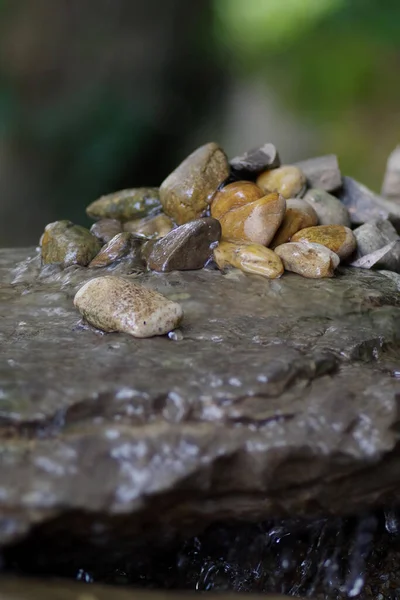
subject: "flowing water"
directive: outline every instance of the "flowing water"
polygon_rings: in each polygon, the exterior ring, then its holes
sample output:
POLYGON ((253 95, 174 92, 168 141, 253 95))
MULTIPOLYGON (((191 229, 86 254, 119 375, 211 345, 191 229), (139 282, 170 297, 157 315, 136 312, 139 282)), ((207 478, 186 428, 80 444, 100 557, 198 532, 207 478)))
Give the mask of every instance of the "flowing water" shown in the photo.
POLYGON ((335 518, 310 521, 285 519, 256 524, 236 523, 214 525, 202 534, 181 542, 170 542, 155 548, 148 545, 134 548, 112 546, 108 549, 74 547, 63 539, 57 549, 57 541, 37 534, 4 552, 3 567, 7 573, 65 577, 88 583, 100 583, 156 589, 174 589, 198 591, 278 593, 321 600, 336 600, 356 597, 362 600, 399 600, 400 593, 400 513, 392 508, 383 512, 370 513, 351 519, 335 518))

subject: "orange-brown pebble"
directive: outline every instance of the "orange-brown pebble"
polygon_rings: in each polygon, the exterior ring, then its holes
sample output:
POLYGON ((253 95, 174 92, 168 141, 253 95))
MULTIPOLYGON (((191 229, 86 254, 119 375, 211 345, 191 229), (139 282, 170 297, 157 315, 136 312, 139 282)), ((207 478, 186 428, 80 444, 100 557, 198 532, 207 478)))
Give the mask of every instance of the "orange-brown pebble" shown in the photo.
POLYGON ((237 181, 227 185, 216 193, 211 204, 211 216, 218 219, 225 215, 228 211, 233 210, 263 197, 266 194, 256 184, 250 181, 237 181))
POLYGON ((316 243, 304 242, 292 242, 283 244, 275 248, 275 252, 281 259, 285 269, 301 275, 308 278, 317 278, 332 277, 335 269, 338 265, 340 261, 339 257, 325 246, 316 243))
POLYGON ((271 250, 259 244, 236 244, 229 242, 222 241, 214 250, 214 259, 220 269, 224 269, 227 266, 233 266, 245 272, 255 274, 261 275, 268 278, 276 278, 281 276, 284 270, 281 259, 271 250))
POLYGON ((129 221, 123 224, 124 231, 152 238, 161 238, 170 232, 174 227, 173 221, 165 214, 160 214, 153 217, 148 217, 141 219, 129 221))
POLYGON ((96 268, 105 267, 122 258, 130 251, 132 247, 133 237, 131 233, 127 232, 121 232, 113 237, 106 245, 102 247, 98 254, 91 261, 88 266, 88 268, 96 268))
POLYGON ((340 225, 321 225, 302 229, 292 236, 291 241, 296 242, 305 241, 320 244, 328 248, 337 254, 341 260, 348 258, 355 250, 357 243, 356 238, 352 230, 347 227, 340 225))
POLYGON ((222 230, 222 240, 245 243, 255 243, 267 246, 274 236, 283 219, 286 208, 286 202, 280 194, 274 193, 266 195, 252 182, 235 182, 217 193, 211 205, 211 215, 220 221, 222 230))
POLYGON ((302 229, 313 226, 318 225, 318 217, 314 209, 306 202, 300 199, 290 199, 286 201, 286 210, 284 218, 281 225, 273 239, 270 245, 272 249, 280 245, 289 241, 295 233, 302 229))
POLYGON ((298 167, 290 165, 286 165, 278 168, 265 171, 258 176, 256 183, 265 193, 278 192, 286 199, 292 198, 299 195, 305 190, 306 182, 306 178, 303 172, 298 167))

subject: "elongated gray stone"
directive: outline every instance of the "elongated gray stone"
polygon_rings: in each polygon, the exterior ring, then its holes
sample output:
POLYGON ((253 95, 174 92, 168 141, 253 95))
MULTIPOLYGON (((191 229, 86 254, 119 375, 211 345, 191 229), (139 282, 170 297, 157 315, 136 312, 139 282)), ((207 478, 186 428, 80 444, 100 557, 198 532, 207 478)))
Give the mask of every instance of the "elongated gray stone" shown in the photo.
POLYGON ((331 192, 336 190, 342 186, 342 178, 338 162, 337 155, 331 154, 305 160, 295 163, 303 172, 306 176, 309 189, 310 188, 316 188, 331 192))
POLYGON ((342 189, 337 194, 338 197, 348 209, 351 221, 355 225, 360 225, 372 220, 389 219, 389 211, 383 205, 383 199, 362 184, 350 177, 344 176, 342 189))
POLYGON ((395 148, 395 149, 390 155, 387 162, 386 170, 383 182, 382 189, 382 194, 383 196, 400 202, 400 145, 395 148))
POLYGON ((399 236, 389 220, 378 220, 363 225, 355 229, 353 232, 356 237, 357 241, 356 258, 359 258, 382 248, 388 244, 399 239, 399 236))
POLYGON ((390 243, 383 247, 352 262, 350 266, 368 269, 380 269, 393 271, 400 274, 400 240, 397 240, 390 243))

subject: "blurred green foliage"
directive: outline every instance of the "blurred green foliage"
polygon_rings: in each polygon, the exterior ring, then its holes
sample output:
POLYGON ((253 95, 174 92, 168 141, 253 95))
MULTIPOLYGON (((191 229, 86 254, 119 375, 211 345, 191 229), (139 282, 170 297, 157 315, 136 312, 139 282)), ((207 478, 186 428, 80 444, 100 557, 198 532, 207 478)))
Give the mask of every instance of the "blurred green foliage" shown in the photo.
POLYGON ((398 76, 400 63, 400 2, 396 0, 247 0, 215 0, 217 36, 223 41, 223 51, 231 54, 235 60, 230 62, 236 75, 242 78, 258 76, 264 79, 265 85, 274 90, 280 101, 290 110, 320 128, 321 136, 320 152, 338 152, 345 170, 363 179, 375 188, 379 188, 387 154, 400 140, 400 80, 398 76))

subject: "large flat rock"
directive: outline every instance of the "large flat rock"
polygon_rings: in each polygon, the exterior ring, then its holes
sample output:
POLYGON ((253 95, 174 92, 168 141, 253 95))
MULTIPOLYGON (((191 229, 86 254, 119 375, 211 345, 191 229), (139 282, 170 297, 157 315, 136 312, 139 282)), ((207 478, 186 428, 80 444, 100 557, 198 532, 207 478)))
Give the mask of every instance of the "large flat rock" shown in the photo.
POLYGON ((185 313, 181 336, 138 340, 122 334, 102 334, 82 324, 72 302, 74 293, 86 279, 111 271, 71 267, 63 271, 54 265, 41 270, 34 250, 1 250, 0 255, 0 544, 16 541, 35 526, 56 522, 58 530, 76 528, 76 534, 87 535, 86 525, 103 522, 123 535, 137 531, 160 536, 160 531, 202 527, 213 521, 233 518, 258 520, 270 517, 351 513, 398 498, 400 494, 400 295, 394 282, 386 276, 360 269, 346 269, 330 280, 308 280, 291 273, 273 281, 233 271, 225 275, 218 271, 176 272, 161 275, 136 272, 128 276, 182 303, 185 313))

